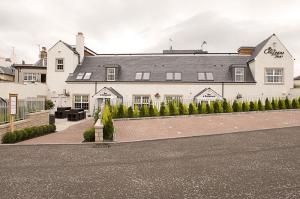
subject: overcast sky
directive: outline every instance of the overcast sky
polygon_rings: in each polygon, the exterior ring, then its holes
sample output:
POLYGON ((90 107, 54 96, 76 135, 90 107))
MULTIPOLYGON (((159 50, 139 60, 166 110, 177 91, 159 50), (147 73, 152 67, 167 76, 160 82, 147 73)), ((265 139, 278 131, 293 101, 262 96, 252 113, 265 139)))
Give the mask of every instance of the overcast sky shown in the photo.
POLYGON ((300 0, 228 0, 224 1, 216 0, 97 0, 0 0, 0 56, 9 57, 13 46, 14 47, 19 61, 24 60, 28 63, 36 61, 38 57, 38 45, 49 48, 60 39, 70 44, 74 44, 76 32, 84 32, 86 46, 99 53, 123 53, 146 52, 161 52, 169 47, 169 38, 172 38, 174 49, 199 49, 203 41, 208 41, 204 49, 210 52, 235 52, 241 45, 254 46, 275 32, 295 58, 295 75, 300 74, 300 0))

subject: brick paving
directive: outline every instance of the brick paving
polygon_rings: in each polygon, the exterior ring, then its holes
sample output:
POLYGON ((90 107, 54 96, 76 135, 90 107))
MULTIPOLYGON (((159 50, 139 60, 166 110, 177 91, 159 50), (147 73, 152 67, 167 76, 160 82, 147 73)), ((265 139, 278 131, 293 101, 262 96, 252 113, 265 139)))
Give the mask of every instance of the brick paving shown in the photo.
POLYGON ((145 140, 158 139, 171 138, 195 136, 203 135, 218 134, 265 129, 278 128, 296 126, 300 126, 300 110, 291 110, 287 111, 254 112, 243 113, 208 115, 202 116, 200 115, 188 117, 183 116, 174 118, 155 119, 135 120, 127 120, 115 121, 114 123, 116 131, 116 141, 130 141, 145 140))
POLYGON ((85 120, 78 123, 73 123, 75 124, 61 131, 43 136, 17 143, 19 144, 40 144, 67 143, 81 143, 83 140, 83 132, 89 128, 93 126, 94 121, 93 118, 90 118, 85 120))

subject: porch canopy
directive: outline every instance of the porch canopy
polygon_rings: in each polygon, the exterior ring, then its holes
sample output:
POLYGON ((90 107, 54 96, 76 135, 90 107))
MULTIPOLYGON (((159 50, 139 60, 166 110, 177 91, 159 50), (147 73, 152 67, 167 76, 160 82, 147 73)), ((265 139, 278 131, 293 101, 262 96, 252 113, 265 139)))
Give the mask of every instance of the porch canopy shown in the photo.
POLYGON ((219 100, 223 100, 223 97, 215 91, 213 89, 209 88, 206 88, 201 91, 201 92, 196 95, 195 95, 194 99, 197 103, 200 102, 205 101, 207 102, 219 100))
POLYGON ((93 96, 93 99, 95 99, 95 104, 97 107, 101 106, 101 104, 109 101, 111 105, 119 104, 123 102, 123 96, 111 87, 105 87, 101 89, 93 96))

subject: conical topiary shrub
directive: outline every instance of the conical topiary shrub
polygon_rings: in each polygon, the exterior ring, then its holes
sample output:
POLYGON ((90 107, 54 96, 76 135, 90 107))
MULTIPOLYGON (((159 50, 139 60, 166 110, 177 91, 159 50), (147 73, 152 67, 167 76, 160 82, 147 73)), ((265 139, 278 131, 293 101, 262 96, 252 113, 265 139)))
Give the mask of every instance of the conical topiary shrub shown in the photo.
POLYGON ((272 106, 268 98, 266 98, 265 103, 265 110, 272 110, 272 106))

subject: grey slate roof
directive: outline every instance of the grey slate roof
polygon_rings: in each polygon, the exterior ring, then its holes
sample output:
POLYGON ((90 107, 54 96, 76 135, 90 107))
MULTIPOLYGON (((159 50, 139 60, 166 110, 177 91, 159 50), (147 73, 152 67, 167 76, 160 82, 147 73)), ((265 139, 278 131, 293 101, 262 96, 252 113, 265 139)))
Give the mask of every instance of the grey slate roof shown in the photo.
POLYGON ((119 65, 120 70, 119 70, 116 81, 119 82, 142 82, 140 81, 135 80, 135 76, 136 72, 151 72, 150 80, 144 80, 143 82, 199 82, 197 72, 213 72, 214 81, 206 81, 209 82, 234 82, 234 78, 232 76, 231 65, 239 65, 246 68, 245 82, 256 83, 247 64, 250 56, 231 55, 215 55, 209 54, 201 56, 193 55, 183 55, 176 56, 160 55, 146 56, 137 56, 133 55, 129 56, 103 56, 85 57, 82 65, 78 65, 73 74, 67 78, 67 82, 80 82, 93 81, 102 82, 106 81, 106 73, 105 69, 107 65, 119 65), (182 72, 182 81, 172 81, 166 80, 166 72, 182 72), (77 73, 84 73, 86 72, 91 72, 92 74, 90 80, 76 80, 77 73))
POLYGON ((9 76, 14 76, 14 69, 11 67, 6 67, 0 66, 0 73, 2 74, 11 75, 9 76))
POLYGON ((266 44, 272 37, 272 36, 276 35, 274 34, 272 35, 257 45, 254 50, 251 56, 250 60, 253 60, 259 53, 266 44))

